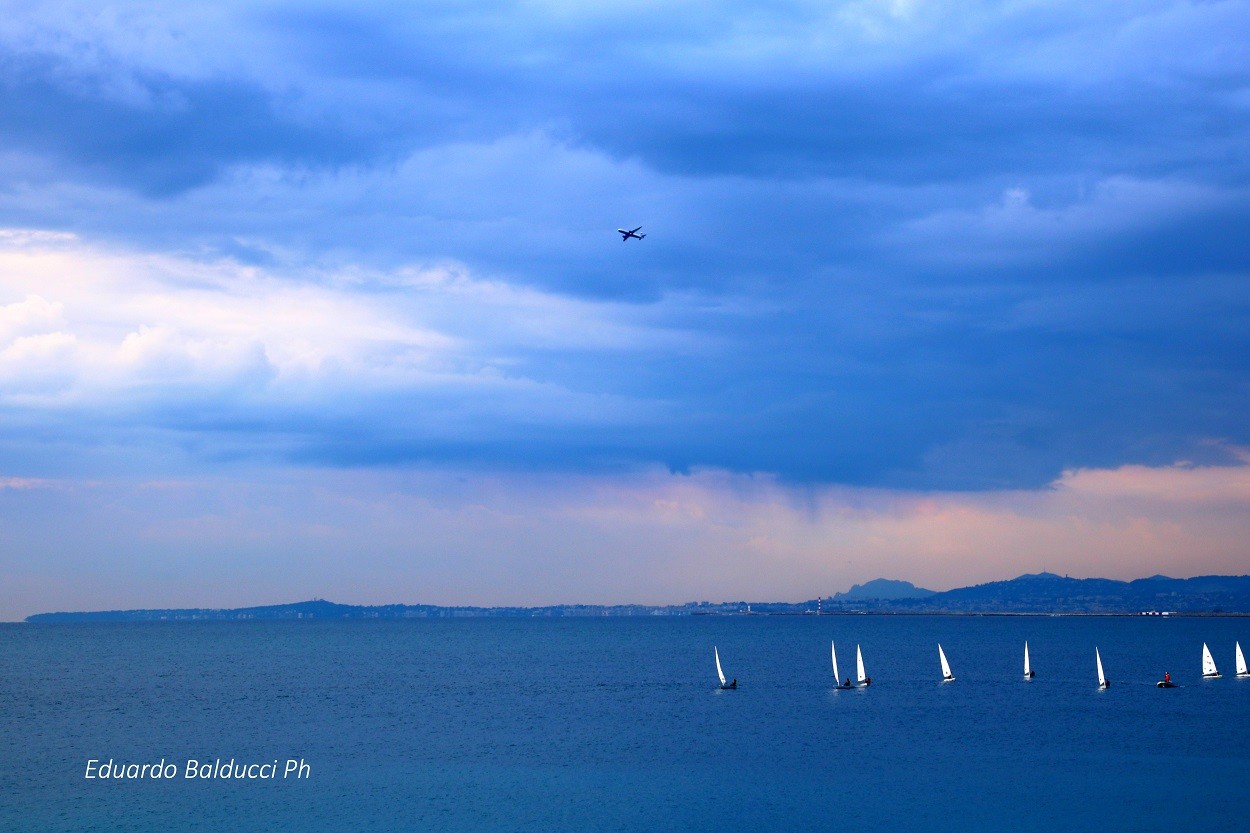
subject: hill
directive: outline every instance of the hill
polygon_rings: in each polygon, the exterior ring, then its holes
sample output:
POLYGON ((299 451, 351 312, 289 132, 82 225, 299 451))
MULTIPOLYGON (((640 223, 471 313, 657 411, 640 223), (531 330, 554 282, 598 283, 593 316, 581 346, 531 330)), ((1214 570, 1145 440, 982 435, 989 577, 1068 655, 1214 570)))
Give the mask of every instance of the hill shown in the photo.
POLYGON ((853 585, 849 591, 836 593, 832 596, 833 601, 866 599, 878 600, 924 598, 935 595, 935 591, 917 587, 909 582, 879 578, 864 583, 853 585))

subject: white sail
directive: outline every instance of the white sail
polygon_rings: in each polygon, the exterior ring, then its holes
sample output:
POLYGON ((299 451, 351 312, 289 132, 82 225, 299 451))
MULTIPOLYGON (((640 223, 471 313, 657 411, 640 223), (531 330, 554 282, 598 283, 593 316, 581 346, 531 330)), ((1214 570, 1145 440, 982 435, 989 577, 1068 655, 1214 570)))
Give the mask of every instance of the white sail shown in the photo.
POLYGON ((955 679, 952 673, 945 654, 940 644, 938 644, 938 650, 940 659, 943 678, 944 681, 950 681, 955 679))
POLYGON ((831 647, 832 669, 835 683, 841 684, 841 680, 839 673, 836 656, 836 645, 831 641, 831 647))
POLYGON ((859 645, 857 645, 857 682, 861 685, 865 684, 867 680, 862 653, 859 645))
POLYGON ((1026 640, 1024 647, 1024 676, 1028 678, 1032 677, 1031 665, 1027 641, 1026 640))
POLYGON ((1100 688, 1107 688, 1108 686, 1101 661, 1100 655, 1096 647, 1096 659, 1098 682, 1100 688))
POLYGON ((1250 676, 1250 670, 1247 669, 1246 661, 1238 641, 1236 644, 1236 676, 1241 677, 1250 676))
POLYGON ((723 672, 716 647, 714 645, 714 653, 717 671, 721 687, 725 686, 727 681, 723 672))
POLYGON ((1203 646, 1202 662, 1203 668, 1203 677, 1211 678, 1220 677, 1217 667, 1206 643, 1204 641, 1203 646))

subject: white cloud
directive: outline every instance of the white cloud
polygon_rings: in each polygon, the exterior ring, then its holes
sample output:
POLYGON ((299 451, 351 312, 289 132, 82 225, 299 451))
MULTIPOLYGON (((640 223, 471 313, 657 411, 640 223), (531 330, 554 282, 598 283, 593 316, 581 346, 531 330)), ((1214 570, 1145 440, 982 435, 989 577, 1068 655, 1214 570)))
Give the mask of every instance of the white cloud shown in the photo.
POLYGON ((62 304, 51 302, 40 295, 27 295, 24 300, 0 306, 0 343, 8 342, 18 337, 34 333, 50 331, 64 324, 62 304))
POLYGON ((672 346, 686 337, 648 323, 658 308, 578 300, 470 275, 463 266, 411 267, 388 272, 307 270, 293 275, 220 260, 205 261, 88 245, 69 238, 11 231, 0 239, 0 397, 28 405, 124 403, 127 397, 183 397, 190 391, 250 390, 275 404, 288 405, 292 398, 330 403, 345 392, 414 392, 454 388, 532 400, 518 408, 565 409, 581 395, 554 380, 529 378, 525 360, 534 351, 646 351, 672 346))
POLYGON ((1103 241, 1119 239, 1126 233, 1167 226, 1169 222, 1232 206, 1246 195, 1241 190, 1225 189, 1188 182, 1115 176, 1100 180, 1086 192, 1072 194, 1069 203, 1058 205, 1038 205, 1027 188, 1007 187, 991 202, 974 208, 940 209, 900 226, 895 236, 898 246, 910 248, 927 263, 1000 264, 1023 264, 1055 260, 1056 254, 1103 241))

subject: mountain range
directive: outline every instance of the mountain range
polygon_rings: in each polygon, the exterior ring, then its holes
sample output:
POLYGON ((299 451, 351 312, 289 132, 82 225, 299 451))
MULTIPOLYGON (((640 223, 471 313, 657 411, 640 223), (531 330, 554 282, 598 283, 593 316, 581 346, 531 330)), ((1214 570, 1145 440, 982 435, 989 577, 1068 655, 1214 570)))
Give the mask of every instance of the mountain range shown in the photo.
POLYGON ((1080 614, 1174 613, 1189 614, 1250 614, 1250 576, 1201 576, 1183 579, 1155 576, 1127 582, 1100 578, 1077 579, 1044 572, 1007 580, 937 592, 916 587, 908 582, 880 579, 853 586, 850 591, 801 602, 691 602, 679 605, 558 605, 538 607, 483 607, 392 604, 367 606, 339 604, 321 599, 294 603, 236 609, 160 609, 41 613, 26 617, 30 623, 67 622, 226 620, 373 619, 472 617, 530 617, 758 614, 913 613, 1055 613, 1080 614))
POLYGON ((922 598, 895 600, 895 609, 918 612, 1111 613, 1160 612, 1199 613, 1250 613, 1250 576, 1202 576, 1180 579, 1159 575, 1127 582, 1100 578, 1077 579, 1045 572, 1020 576, 1014 579, 954 589, 922 598))

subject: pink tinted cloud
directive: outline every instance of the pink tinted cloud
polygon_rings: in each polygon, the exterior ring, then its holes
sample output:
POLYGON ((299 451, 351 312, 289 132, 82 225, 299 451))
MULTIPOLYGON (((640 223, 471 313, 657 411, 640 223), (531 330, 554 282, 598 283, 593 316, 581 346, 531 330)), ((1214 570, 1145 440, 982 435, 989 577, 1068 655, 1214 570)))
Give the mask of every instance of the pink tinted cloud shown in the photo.
POLYGON ((706 471, 681 476, 659 470, 617 476, 488 474, 459 471, 394 472, 294 469, 255 472, 247 480, 195 478, 179 483, 101 481, 41 490, 19 477, 0 480, 10 547, 0 553, 0 567, 10 579, 0 595, 0 620, 49 609, 112 609, 120 607, 245 606, 320 596, 344 602, 502 605, 812 599, 879 577, 898 578, 938 590, 1042 571, 1128 580, 1158 573, 1180 576, 1245 573, 1250 527, 1250 464, 1241 455, 1227 466, 1136 466, 1068 472, 1043 490, 926 493, 843 487, 792 487, 770 476, 706 471))

